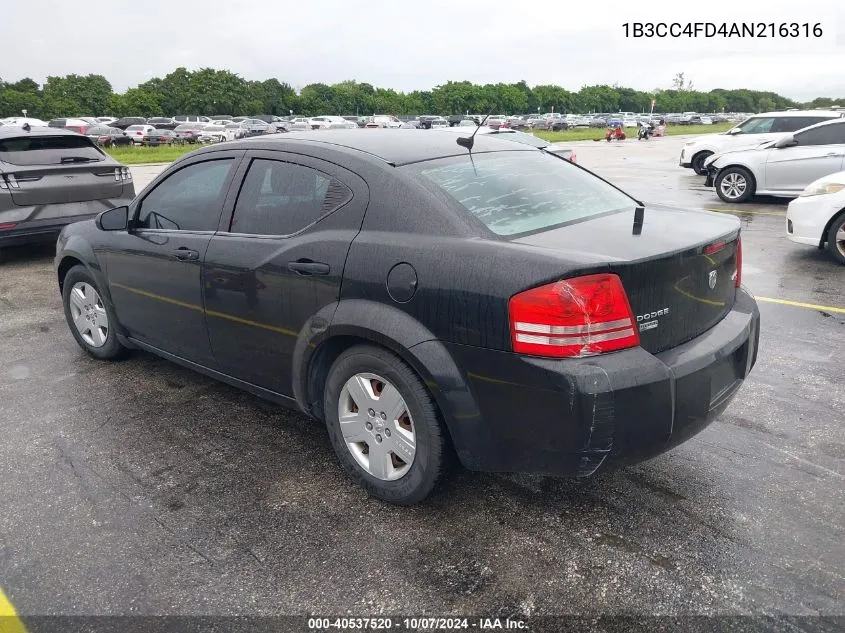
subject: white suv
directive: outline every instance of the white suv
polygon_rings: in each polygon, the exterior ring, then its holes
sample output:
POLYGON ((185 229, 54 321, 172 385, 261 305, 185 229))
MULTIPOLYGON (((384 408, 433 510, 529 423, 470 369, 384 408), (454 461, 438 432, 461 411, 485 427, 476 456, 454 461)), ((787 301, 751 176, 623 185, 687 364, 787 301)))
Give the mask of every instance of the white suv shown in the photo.
POLYGON ((713 154, 758 144, 779 138, 783 134, 793 132, 824 121, 845 116, 845 112, 829 110, 812 110, 800 111, 791 111, 773 112, 754 115, 724 133, 701 135, 683 145, 679 162, 680 166, 693 169, 697 175, 706 175, 704 161, 713 154))

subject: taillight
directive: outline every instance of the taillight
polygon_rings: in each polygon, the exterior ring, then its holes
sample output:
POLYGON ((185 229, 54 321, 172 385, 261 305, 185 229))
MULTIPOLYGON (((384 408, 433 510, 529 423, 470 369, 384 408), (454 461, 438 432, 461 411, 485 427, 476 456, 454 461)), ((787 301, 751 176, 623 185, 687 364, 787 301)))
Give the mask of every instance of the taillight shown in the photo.
POLYGON ((726 242, 720 241, 708 245, 705 247, 704 252, 705 255, 711 255, 722 250, 726 247, 726 242))
POLYGON ((577 163, 577 157, 575 153, 576 152, 572 152, 569 157, 569 161, 573 163, 577 163))
POLYGON ((136 131, 136 135, 143 135, 143 132, 140 131, 136 131))
POLYGON ((0 230, 8 230, 14 228, 16 225, 16 223, 0 223, 0 230))
POLYGON ((109 137, 107 136, 99 136, 98 139, 99 142, 105 142, 109 140, 109 137))
POLYGON ((742 259, 742 250, 741 239, 738 239, 737 243, 736 256, 736 264, 735 285, 736 289, 741 287, 742 259))
POLYGON ((640 344, 636 321, 620 279, 616 274, 597 274, 563 280, 519 293, 511 298, 509 304, 509 316, 513 349, 516 353, 550 357, 582 357, 634 347, 640 344))

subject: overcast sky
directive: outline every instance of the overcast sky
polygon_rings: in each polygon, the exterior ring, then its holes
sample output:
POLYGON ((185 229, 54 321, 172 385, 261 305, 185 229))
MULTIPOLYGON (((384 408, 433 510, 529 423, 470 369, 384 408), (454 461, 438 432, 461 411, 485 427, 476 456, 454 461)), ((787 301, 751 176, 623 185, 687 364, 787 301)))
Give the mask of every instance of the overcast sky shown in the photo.
POLYGON ((802 101, 818 96, 845 97, 845 11, 836 0, 675 0, 531 1, 467 0, 296 0, 171 0, 62 2, 58 0, 5 1, 0 11, 0 77, 9 82, 28 76, 41 83, 50 75, 102 73, 119 92, 155 76, 163 76, 177 67, 229 69, 248 79, 278 78, 297 88, 316 82, 332 83, 352 79, 404 91, 429 89, 448 80, 468 80, 478 83, 527 81, 530 85, 553 83, 575 91, 585 84, 614 83, 643 90, 669 87, 673 74, 683 71, 697 89, 728 88, 768 89, 802 101), (625 38, 623 22, 780 22, 821 23, 822 38, 717 40, 704 37, 662 40, 625 38))

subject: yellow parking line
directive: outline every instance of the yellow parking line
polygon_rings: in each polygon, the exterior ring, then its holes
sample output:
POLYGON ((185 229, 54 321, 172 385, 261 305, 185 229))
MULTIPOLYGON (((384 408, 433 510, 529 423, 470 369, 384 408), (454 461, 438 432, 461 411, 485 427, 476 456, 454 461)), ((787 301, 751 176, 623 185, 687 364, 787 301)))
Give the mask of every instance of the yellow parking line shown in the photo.
POLYGON ((749 210, 737 209, 725 209, 709 208, 705 210, 722 213, 731 213, 746 214, 785 217, 787 213, 766 212, 749 210))
POLYGON ((26 629, 21 621, 18 617, 17 613, 13 605, 8 599, 0 587, 0 633, 27 633, 26 629))
POLYGON ((781 299, 763 297, 755 296, 756 300, 759 301, 767 302, 815 310, 819 310, 829 312, 845 314, 845 308, 826 306, 781 299))

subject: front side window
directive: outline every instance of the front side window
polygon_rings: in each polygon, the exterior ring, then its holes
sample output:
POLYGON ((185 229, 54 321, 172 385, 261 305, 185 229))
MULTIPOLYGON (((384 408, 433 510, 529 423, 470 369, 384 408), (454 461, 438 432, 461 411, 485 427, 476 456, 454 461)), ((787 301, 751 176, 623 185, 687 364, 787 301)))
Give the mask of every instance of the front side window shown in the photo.
POLYGON ((273 160, 257 159, 252 162, 237 200, 230 232, 257 235, 285 236, 296 233, 351 200, 352 193, 345 185, 318 170, 296 164, 273 160))
POLYGON ((159 184, 143 199, 138 218, 140 228, 194 231, 213 231, 217 229, 226 191, 225 186, 233 165, 233 159, 218 159, 190 165, 172 174, 159 184))
POLYGON ((526 152, 519 151, 475 155, 472 160, 464 156, 421 163, 403 167, 420 175, 424 182, 432 183, 451 197, 462 207, 494 233, 501 236, 512 236, 545 230, 602 214, 625 210, 633 210, 635 203, 633 199, 586 171, 558 158, 538 151, 526 152))

